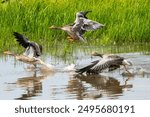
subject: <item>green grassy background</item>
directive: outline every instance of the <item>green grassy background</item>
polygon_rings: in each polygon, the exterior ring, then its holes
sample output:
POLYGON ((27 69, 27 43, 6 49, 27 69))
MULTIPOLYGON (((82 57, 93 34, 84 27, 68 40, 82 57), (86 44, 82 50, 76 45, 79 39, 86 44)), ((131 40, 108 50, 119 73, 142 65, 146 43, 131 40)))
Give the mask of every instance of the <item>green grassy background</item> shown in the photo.
POLYGON ((86 0, 88 1, 82 0, 10 0, 4 3, 0 3, 0 47, 8 48, 16 45, 17 44, 12 34, 15 31, 22 33, 26 35, 32 40, 35 40, 46 46, 49 46, 57 44, 69 44, 66 38, 66 34, 62 31, 49 30, 48 27, 52 25, 60 26, 74 22, 75 18, 75 13, 79 11, 92 10, 93 12, 88 14, 88 18, 96 21, 106 25, 106 27, 102 29, 95 31, 89 32, 84 35, 88 41, 90 45, 98 45, 113 44, 117 43, 118 44, 134 42, 139 43, 144 42, 150 42, 150 0, 86 0))

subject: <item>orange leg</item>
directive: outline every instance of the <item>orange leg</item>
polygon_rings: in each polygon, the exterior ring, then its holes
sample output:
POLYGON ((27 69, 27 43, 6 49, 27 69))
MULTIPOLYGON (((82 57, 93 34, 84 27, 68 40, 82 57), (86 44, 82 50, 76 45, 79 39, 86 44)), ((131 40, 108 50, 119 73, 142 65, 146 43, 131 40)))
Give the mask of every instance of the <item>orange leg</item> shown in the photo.
POLYGON ((67 38, 70 42, 74 42, 75 40, 75 39, 69 36, 67 36, 67 38))

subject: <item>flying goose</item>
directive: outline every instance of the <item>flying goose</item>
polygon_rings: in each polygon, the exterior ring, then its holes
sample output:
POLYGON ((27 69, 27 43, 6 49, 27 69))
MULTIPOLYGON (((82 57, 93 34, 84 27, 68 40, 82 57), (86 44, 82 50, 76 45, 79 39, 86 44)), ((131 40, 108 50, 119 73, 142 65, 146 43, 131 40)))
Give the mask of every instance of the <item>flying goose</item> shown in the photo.
POLYGON ((98 56, 102 58, 99 60, 94 61, 89 65, 80 69, 77 69, 76 72, 80 74, 84 73, 84 72, 88 74, 97 74, 102 72, 107 69, 108 71, 112 71, 118 69, 116 68, 120 68, 120 66, 124 66, 125 70, 129 73, 132 74, 127 70, 126 65, 132 65, 132 63, 124 59, 124 58, 114 54, 100 54, 96 52, 92 53, 93 56, 98 56))
POLYGON ((87 31, 96 30, 104 26, 103 24, 98 23, 98 22, 87 19, 86 15, 88 15, 86 14, 92 11, 80 11, 82 12, 77 12, 76 14, 76 18, 74 22, 74 23, 66 25, 61 27, 54 26, 48 27, 52 29, 57 29, 64 30, 69 35, 68 38, 71 41, 80 40, 84 42, 85 42, 87 41, 83 38, 83 34, 87 31))
POLYGON ((66 32, 68 34, 67 39, 71 42, 76 41, 74 40, 79 40, 78 36, 72 31, 72 28, 73 24, 69 24, 61 27, 55 26, 48 27, 51 29, 62 30, 66 32))
POLYGON ((37 58, 41 56, 42 52, 42 46, 35 42, 33 42, 29 41, 29 39, 23 35, 17 32, 14 32, 13 35, 15 36, 16 40, 20 45, 26 49, 24 53, 23 54, 23 55, 31 57, 33 57, 37 58))
POLYGON ((81 40, 85 42, 86 41, 83 37, 82 35, 87 31, 97 30, 98 29, 104 27, 104 25, 99 23, 95 21, 93 21, 89 19, 87 19, 86 14, 91 11, 86 11, 88 12, 77 12, 76 15, 75 23, 72 28, 73 32, 75 32, 75 33, 79 38, 79 40, 81 40))

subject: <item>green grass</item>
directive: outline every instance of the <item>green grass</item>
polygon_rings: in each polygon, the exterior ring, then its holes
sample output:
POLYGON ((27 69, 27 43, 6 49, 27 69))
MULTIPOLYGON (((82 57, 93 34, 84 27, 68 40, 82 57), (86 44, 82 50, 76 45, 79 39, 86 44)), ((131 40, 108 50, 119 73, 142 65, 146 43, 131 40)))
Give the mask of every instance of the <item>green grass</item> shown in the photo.
POLYGON ((100 30, 89 32, 84 35, 86 39, 90 42, 89 45, 96 45, 115 44, 113 43, 121 44, 125 42, 127 43, 134 42, 150 42, 150 0, 87 0, 85 3, 85 0, 10 0, 10 2, 0 3, 0 47, 4 48, 8 48, 17 45, 12 34, 15 31, 22 33, 28 36, 31 40, 35 40, 41 43, 46 46, 49 46, 59 44, 69 44, 66 38, 66 34, 62 31, 58 31, 50 30, 47 28, 52 25, 56 25, 59 26, 71 23, 75 20, 75 13, 79 11, 88 10, 92 10, 93 12, 88 14, 88 18, 99 22, 106 25, 106 27, 100 30))

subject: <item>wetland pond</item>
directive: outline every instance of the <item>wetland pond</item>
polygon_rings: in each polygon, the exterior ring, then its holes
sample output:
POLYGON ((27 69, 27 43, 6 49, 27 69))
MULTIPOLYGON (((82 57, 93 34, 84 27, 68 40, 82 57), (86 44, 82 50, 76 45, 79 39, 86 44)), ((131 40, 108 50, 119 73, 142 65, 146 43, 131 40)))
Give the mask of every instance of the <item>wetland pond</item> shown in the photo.
POLYGON ((149 56, 150 49, 150 45, 145 44, 143 45, 120 46, 107 47, 103 46, 97 47, 86 46, 82 47, 83 46, 77 47, 71 47, 67 50, 62 47, 56 46, 58 47, 51 47, 48 49, 46 49, 42 58, 45 62, 53 65, 60 69, 59 71, 55 72, 51 72, 44 69, 40 67, 35 70, 30 67, 26 64, 15 60, 14 57, 0 54, 0 99, 3 100, 18 100, 16 99, 23 100, 83 100, 94 99, 99 100, 106 99, 104 100, 111 99, 127 100, 132 99, 139 99, 141 100, 150 99, 150 54, 149 56), (125 70, 121 68, 117 70, 107 73, 102 73, 98 75, 74 75, 74 73, 61 70, 69 65, 74 64, 76 68, 80 68, 89 64, 93 61, 99 59, 98 57, 91 57, 90 53, 93 51, 97 51, 101 53, 115 53, 130 60, 134 64, 128 67, 129 71, 130 71, 135 75, 131 76, 123 76, 124 71, 125 70))

